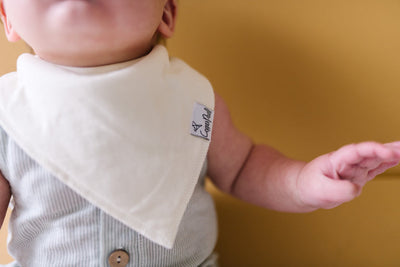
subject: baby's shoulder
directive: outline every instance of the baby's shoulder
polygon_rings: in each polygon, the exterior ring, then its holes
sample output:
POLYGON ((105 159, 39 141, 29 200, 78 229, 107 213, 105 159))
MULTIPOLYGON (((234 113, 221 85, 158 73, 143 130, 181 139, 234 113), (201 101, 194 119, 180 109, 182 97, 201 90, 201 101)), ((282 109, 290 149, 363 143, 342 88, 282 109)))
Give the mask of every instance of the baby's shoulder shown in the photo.
MULTIPOLYGON (((7 98, 8 100, 7 95, 9 95, 11 91, 12 93, 16 87, 18 83, 17 78, 17 73, 15 72, 11 72, 4 75, 0 76, 0 111, 2 110, 1 108, 5 106, 6 106, 7 102, 6 100, 7 98)), ((0 140, 3 144, 6 136, 7 136, 3 128, 1 121, 0 122, 0 140)))
POLYGON ((6 107, 8 106, 10 101, 14 99, 15 101, 15 97, 14 93, 18 87, 18 76, 16 72, 10 72, 0 77, 0 111, 1 111, 6 107))
POLYGON ((17 73, 15 72, 11 72, 0 76, 0 90, 3 90, 7 88, 14 87, 16 86, 18 78, 17 77, 17 73))
POLYGON ((11 92, 17 87, 18 83, 18 76, 16 72, 10 72, 0 77, 0 102, 2 98, 4 101, 10 93, 11 92))

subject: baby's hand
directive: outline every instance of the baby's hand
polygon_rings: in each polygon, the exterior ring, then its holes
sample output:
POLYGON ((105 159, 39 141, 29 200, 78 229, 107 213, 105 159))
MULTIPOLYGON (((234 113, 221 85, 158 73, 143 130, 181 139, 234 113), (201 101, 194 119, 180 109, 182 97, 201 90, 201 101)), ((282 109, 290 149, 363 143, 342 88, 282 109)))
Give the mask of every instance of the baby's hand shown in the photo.
POLYGON ((366 143, 353 144, 345 146, 336 151, 319 157, 312 161, 303 168, 298 177, 297 186, 299 194, 298 197, 302 203, 313 208, 332 208, 351 200, 358 196, 366 182, 370 181, 377 175, 396 165, 400 162, 400 142, 382 144, 371 142, 364 142, 366 143))

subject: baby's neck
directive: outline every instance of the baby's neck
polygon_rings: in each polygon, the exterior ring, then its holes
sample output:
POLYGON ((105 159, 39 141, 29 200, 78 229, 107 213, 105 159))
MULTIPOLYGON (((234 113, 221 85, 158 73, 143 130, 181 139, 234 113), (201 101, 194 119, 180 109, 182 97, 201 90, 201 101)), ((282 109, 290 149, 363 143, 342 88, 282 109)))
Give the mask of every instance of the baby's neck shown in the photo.
POLYGON ((110 52, 97 51, 94 48, 92 53, 82 53, 78 51, 69 53, 41 53, 40 51, 36 51, 36 54, 42 59, 48 62, 59 65, 73 67, 94 67, 110 65, 130 61, 142 57, 146 55, 152 50, 153 46, 150 46, 143 49, 137 50, 127 49, 127 51, 108 51, 110 52))

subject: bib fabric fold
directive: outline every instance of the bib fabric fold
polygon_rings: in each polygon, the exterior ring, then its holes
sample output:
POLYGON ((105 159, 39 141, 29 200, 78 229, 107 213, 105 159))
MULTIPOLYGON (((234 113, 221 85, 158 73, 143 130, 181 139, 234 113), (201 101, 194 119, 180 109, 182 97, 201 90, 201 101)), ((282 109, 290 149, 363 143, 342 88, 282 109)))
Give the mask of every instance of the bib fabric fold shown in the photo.
POLYGON ((16 72, 5 75, 0 80, 0 125, 32 158, 55 175, 60 180, 89 201, 147 238, 167 248, 172 248, 179 225, 196 184, 209 147, 213 119, 214 93, 208 80, 177 58, 170 59, 165 47, 158 45, 148 55, 135 60, 108 66, 89 68, 64 67, 46 62, 35 56, 27 54, 19 56, 16 72))

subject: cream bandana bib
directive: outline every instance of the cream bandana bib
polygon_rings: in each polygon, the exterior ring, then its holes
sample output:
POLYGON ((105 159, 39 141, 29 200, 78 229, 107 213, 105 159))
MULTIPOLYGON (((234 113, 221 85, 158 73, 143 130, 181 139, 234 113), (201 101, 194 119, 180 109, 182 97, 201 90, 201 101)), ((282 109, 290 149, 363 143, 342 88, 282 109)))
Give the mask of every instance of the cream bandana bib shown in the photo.
POLYGON ((211 134, 214 104, 214 95, 209 81, 178 59, 169 59, 167 50, 162 46, 156 46, 150 54, 134 61, 108 66, 92 68, 69 68, 51 64, 31 55, 25 54, 18 59, 17 72, 3 76, 0 80, 0 124, 7 132, 28 154, 62 181, 92 203, 154 242, 166 247, 172 248, 181 219, 195 187, 208 150, 211 134))

